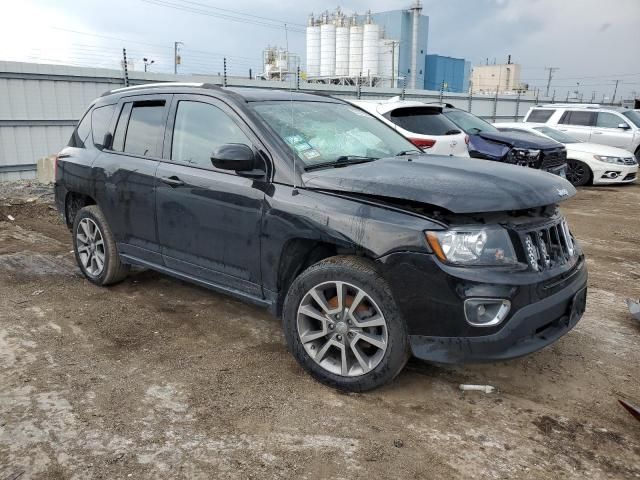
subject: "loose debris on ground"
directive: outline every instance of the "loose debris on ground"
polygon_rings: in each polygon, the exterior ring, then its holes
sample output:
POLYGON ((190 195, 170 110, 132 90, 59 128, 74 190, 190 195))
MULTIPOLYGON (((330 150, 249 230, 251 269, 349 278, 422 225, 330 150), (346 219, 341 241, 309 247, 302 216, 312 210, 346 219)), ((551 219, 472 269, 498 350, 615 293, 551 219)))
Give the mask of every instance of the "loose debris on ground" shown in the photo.
POLYGON ((148 271, 137 271, 127 281, 107 289, 94 287, 80 276, 74 263, 69 234, 51 205, 51 189, 25 183, 0 185, 0 479, 125 478, 309 478, 354 479, 363 478, 628 479, 640 477, 640 426, 618 403, 618 399, 640 399, 640 325, 630 319, 625 298, 640 298, 640 186, 585 188, 562 208, 587 253, 590 276, 587 312, 578 327, 556 344, 536 354, 509 362, 453 368, 412 361, 393 384, 372 393, 345 395, 322 386, 305 375, 286 350, 279 322, 257 307, 148 271), (495 386, 493 394, 460 391, 460 384, 495 386))

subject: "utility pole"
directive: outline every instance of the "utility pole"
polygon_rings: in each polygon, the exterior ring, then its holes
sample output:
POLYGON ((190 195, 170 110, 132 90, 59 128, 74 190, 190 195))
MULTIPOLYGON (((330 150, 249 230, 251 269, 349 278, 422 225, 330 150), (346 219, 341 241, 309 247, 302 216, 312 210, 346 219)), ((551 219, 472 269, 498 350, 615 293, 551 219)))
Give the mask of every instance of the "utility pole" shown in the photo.
POLYGON ((174 74, 178 74, 178 65, 181 64, 181 58, 179 55, 179 46, 184 45, 182 42, 177 41, 175 42, 174 43, 174 74))
POLYGON ((559 70, 559 67, 544 67, 546 68, 544 69, 549 71, 548 81, 547 84, 545 97, 548 97, 549 95, 550 86, 553 75, 553 72, 559 70))
POLYGON ((392 73, 391 84, 391 88, 396 88, 395 81, 396 74, 395 63, 395 54, 396 46, 399 46, 400 42, 398 41, 393 41, 392 39, 391 43, 392 63, 392 73))
POLYGON ((615 82, 615 86, 614 91, 611 102, 611 104, 614 104, 615 102, 616 95, 619 82, 619 80, 616 80, 615 82))

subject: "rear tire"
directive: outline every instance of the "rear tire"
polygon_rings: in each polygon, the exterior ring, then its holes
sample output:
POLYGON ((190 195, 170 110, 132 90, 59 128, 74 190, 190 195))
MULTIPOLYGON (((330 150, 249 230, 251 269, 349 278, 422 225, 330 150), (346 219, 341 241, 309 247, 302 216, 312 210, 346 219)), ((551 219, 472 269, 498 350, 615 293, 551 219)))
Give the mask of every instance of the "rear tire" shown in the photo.
POLYGON ((581 186, 585 185, 589 183, 592 177, 592 172, 588 165, 583 162, 577 160, 569 159, 567 161, 567 170, 566 175, 568 180, 575 186, 581 186))
POLYGON ((394 300, 389 287, 373 262, 358 257, 336 256, 322 261, 310 267, 294 280, 285 299, 283 311, 283 323, 285 335, 289 349, 303 368, 317 380, 327 385, 344 391, 361 392, 377 388, 393 380, 403 368, 409 357, 409 346, 406 325, 394 300))
POLYGON ((113 235, 101 210, 97 205, 92 205, 81 208, 75 217, 72 232, 73 243, 76 260, 84 276, 93 283, 100 286, 107 286, 122 281, 128 274, 130 267, 121 262, 113 235))

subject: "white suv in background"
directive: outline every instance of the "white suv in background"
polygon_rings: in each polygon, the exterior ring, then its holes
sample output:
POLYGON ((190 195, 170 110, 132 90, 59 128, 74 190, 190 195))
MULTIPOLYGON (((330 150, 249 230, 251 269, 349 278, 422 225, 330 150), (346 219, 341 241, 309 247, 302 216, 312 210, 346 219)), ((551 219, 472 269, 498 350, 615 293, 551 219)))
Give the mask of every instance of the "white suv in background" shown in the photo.
POLYGON ((417 147, 429 154, 448 155, 469 157, 468 146, 469 137, 457 126, 443 114, 443 105, 432 105, 417 101, 400 100, 396 97, 387 100, 346 100, 373 115, 394 128, 400 133, 406 137, 417 147))
POLYGON ((640 112, 630 109, 619 107, 606 107, 596 104, 548 104, 530 108, 523 122, 544 123, 566 133, 579 140, 620 148, 634 153, 636 159, 640 160, 640 112))

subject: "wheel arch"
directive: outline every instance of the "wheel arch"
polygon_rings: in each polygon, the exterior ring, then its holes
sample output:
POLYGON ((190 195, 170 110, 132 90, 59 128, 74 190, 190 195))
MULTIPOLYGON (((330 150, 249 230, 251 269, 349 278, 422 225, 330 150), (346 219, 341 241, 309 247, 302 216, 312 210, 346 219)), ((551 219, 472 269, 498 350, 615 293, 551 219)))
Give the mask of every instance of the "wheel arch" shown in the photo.
POLYGON ((91 196, 77 192, 70 191, 65 195, 64 212, 64 219, 67 226, 70 230, 72 228, 75 218, 79 210, 88 205, 95 205, 98 203, 91 196))
POLYGON ((328 258, 338 255, 351 255, 368 257, 365 252, 357 250, 354 248, 349 248, 325 241, 303 238, 295 238, 289 240, 283 247, 278 268, 277 283, 277 298, 274 312, 277 316, 281 316, 284 301, 290 286, 299 275, 310 266, 328 258))

